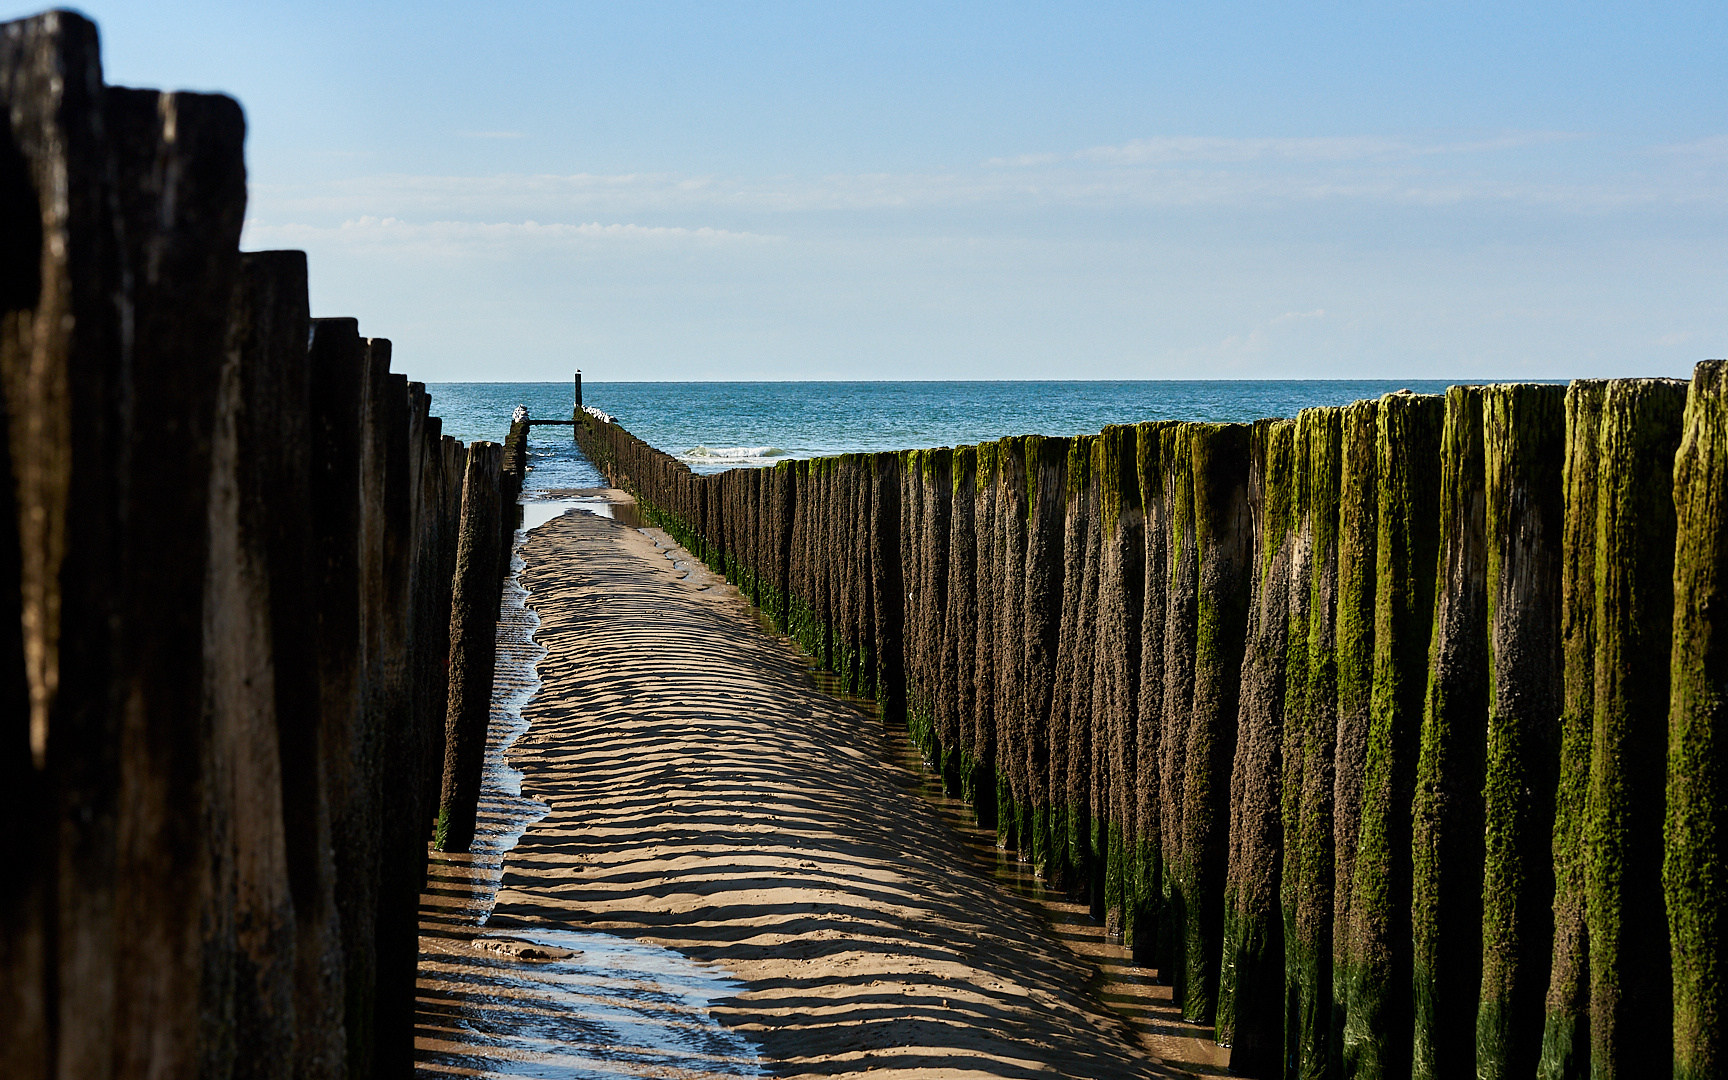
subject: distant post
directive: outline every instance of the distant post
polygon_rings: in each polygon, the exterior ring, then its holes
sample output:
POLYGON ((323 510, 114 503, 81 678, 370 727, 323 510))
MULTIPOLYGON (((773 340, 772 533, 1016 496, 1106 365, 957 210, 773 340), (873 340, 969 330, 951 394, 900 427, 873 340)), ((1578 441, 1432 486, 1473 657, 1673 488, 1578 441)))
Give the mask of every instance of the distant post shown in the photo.
POLYGON ((583 407, 582 388, 582 377, 580 369, 575 372, 574 379, 574 396, 573 419, 578 419, 583 407))

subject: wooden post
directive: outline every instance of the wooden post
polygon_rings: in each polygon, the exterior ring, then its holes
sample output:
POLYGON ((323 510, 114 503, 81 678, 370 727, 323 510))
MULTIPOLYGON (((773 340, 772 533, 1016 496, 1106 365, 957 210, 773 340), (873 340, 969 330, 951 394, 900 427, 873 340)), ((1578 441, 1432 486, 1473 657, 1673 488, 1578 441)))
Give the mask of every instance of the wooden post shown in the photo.
POLYGON ((222 96, 109 88, 104 105, 130 303, 122 344, 127 418, 121 463, 121 644, 115 689, 123 706, 116 879, 116 1048, 111 1066, 119 1076, 219 1071, 234 1057, 230 976, 235 952, 232 867, 223 849, 208 842, 231 828, 229 808, 211 800, 214 775, 209 728, 204 720, 204 598, 211 476, 210 441, 240 259, 238 244, 244 209, 243 117, 236 101, 222 96))
POLYGON ((497 648, 495 627, 499 603, 500 484, 502 448, 496 443, 476 442, 469 449, 464 486, 452 609, 450 683, 441 802, 434 843, 439 851, 467 852, 474 833, 497 648))
POLYGON ((579 368, 574 375, 574 392, 573 419, 579 419, 583 409, 582 376, 579 368))

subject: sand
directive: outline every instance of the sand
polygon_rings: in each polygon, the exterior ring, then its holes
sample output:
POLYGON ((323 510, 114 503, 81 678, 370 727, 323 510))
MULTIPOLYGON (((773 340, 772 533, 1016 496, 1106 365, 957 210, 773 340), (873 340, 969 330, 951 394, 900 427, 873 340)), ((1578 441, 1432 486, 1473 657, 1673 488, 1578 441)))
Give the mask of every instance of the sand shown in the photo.
MULTIPOLYGON (((1158 1008, 1149 977, 1129 975, 1144 1021, 1137 1032, 1099 1002, 1100 958, 1059 939, 1098 939, 1052 924, 1051 910, 1006 889, 980 866, 975 842, 911 789, 876 720, 814 688, 802 662, 786 641, 763 632, 747 602, 660 533, 577 511, 535 529, 523 551, 529 603, 540 616, 541 690, 523 711, 530 728, 508 752, 526 796, 549 805, 508 855, 487 935, 532 942, 537 932, 598 932, 672 950, 726 982, 709 1002, 681 1001, 665 1022, 683 1031, 703 1012, 758 1052, 763 1073, 799 1077, 1126 1077, 1174 1075, 1149 1049, 1191 1048, 1190 1060, 1213 1056, 1158 1008)), ((439 1074, 489 1070, 474 1033, 503 1030, 551 1013, 494 977, 501 964, 527 965, 519 944, 474 948, 472 920, 462 917, 471 878, 488 876, 457 858, 436 864, 422 924, 421 1058, 466 1041, 468 1057, 440 1059, 439 1074)), ((750 1067, 712 1039, 713 1053, 674 1060, 638 1054, 606 1075, 737 1075, 750 1067)))

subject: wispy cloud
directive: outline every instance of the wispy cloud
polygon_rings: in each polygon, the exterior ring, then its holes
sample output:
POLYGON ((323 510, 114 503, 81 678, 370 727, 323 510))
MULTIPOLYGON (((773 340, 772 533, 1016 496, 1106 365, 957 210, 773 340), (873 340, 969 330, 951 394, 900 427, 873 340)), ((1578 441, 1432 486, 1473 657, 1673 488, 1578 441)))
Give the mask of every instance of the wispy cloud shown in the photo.
POLYGON ((252 192, 253 211, 263 220, 309 222, 331 227, 364 218, 422 222, 637 220, 800 214, 869 213, 955 208, 1020 213, 1148 208, 1270 209, 1317 204, 1442 207, 1474 204, 1588 213, 1643 206, 1728 207, 1728 174, 1713 166, 1728 159, 1728 135, 1633 154, 1572 133, 1513 132, 1472 139, 1430 140, 1373 136, 1300 138, 1159 137, 1072 151, 997 157, 969 170, 815 175, 741 175, 634 172, 465 176, 378 174, 298 187, 259 185, 252 192))
POLYGON ((457 135, 464 138, 489 139, 520 139, 526 137, 526 133, 518 131, 460 131, 457 135))
POLYGON ((256 219, 247 220, 242 240, 244 246, 254 250, 276 247, 318 247, 337 245, 351 249, 387 250, 449 256, 516 255, 527 249, 577 249, 624 244, 673 245, 760 244, 778 239, 767 235, 706 227, 688 228, 600 222, 574 223, 437 221, 416 222, 390 217, 361 216, 331 227, 297 223, 270 223, 256 219))

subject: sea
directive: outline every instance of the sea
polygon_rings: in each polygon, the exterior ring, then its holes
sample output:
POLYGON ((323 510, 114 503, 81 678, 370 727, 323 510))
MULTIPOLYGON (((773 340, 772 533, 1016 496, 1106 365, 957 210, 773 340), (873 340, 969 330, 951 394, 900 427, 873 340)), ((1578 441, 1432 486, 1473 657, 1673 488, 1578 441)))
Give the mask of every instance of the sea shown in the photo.
MULTIPOLYGON (((605 411, 635 435, 703 473, 770 464, 785 458, 974 444, 1013 435, 1036 434, 1063 436, 1094 433, 1107 425, 1162 420, 1241 422, 1270 417, 1292 417, 1304 407, 1343 405, 1402 389, 1440 393, 1451 383, 1431 380, 1195 380, 1185 381, 634 382, 584 382, 584 404, 605 411)), ((503 441, 515 406, 524 405, 535 418, 569 419, 573 402, 573 383, 456 382, 429 384, 433 412, 443 418, 443 432, 463 441, 503 441)), ((602 478, 574 446, 570 429, 550 426, 532 429, 527 492, 602 486, 602 478)))

